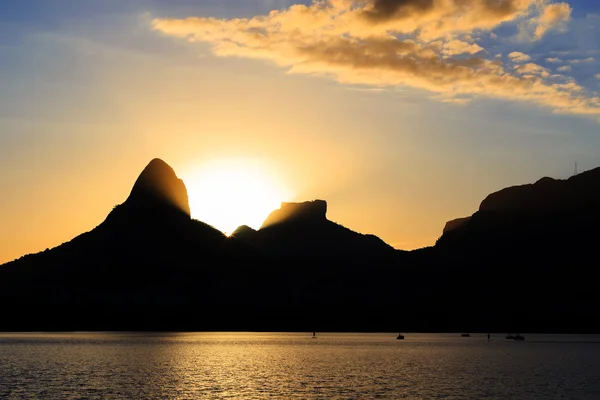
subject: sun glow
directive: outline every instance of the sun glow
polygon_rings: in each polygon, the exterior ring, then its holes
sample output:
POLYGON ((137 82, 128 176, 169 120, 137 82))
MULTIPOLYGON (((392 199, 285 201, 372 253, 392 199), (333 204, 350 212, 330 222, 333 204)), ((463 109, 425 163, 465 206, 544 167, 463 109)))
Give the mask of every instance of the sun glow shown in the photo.
POLYGON ((262 162, 254 160, 218 160, 209 162, 186 174, 183 178, 187 188, 192 217, 209 224, 229 235, 240 225, 247 225, 255 229, 259 228, 270 213, 280 207, 280 202, 290 199, 290 192, 278 177, 273 168, 269 168, 262 162))

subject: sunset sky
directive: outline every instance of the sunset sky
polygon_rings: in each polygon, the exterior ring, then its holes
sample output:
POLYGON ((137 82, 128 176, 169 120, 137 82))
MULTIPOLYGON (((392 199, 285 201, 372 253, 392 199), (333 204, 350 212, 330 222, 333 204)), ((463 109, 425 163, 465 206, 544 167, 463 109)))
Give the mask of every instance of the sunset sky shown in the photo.
POLYGON ((0 263, 65 242, 101 223, 113 206, 125 200, 137 176, 152 158, 159 157, 171 165, 188 186, 192 216, 227 232, 244 223, 256 228, 281 201, 328 200, 328 218, 358 232, 375 234, 398 249, 412 249, 435 244, 447 220, 472 214, 486 195, 507 186, 534 182, 542 177, 567 178, 573 174, 576 161, 580 172, 600 166, 600 9, 598 0, 356 0, 305 1, 263 0, 10 0, 0 3, 0 263))

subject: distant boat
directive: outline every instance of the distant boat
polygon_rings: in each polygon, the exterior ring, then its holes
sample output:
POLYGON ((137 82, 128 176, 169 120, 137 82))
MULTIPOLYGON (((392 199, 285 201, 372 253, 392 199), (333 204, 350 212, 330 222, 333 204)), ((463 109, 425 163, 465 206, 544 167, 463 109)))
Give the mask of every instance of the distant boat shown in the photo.
POLYGON ((404 338, 404 334, 403 336, 400 332, 396 339, 399 340, 403 340, 404 338))
POLYGON ((470 333, 463 333, 462 332, 461 337, 471 337, 470 333))

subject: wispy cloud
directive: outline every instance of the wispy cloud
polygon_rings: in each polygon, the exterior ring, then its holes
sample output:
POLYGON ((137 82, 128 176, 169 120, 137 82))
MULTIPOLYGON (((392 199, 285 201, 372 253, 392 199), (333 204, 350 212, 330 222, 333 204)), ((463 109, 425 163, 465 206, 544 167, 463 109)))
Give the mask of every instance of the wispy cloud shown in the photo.
POLYGON ((595 58, 593 57, 587 57, 589 58, 581 59, 574 59, 569 61, 569 63, 573 64, 590 63, 595 61, 595 58))
MULTIPOLYGON (((531 55, 513 49, 505 52, 509 61, 503 63, 502 58, 489 57, 484 45, 478 38, 482 32, 489 32, 507 23, 534 29, 531 41, 538 41, 549 32, 564 30, 571 15, 571 6, 566 3, 553 3, 546 0, 315 0, 309 5, 295 5, 251 18, 221 19, 206 17, 191 17, 180 19, 154 19, 152 25, 155 30, 189 40, 212 43, 212 53, 223 57, 230 56, 268 60, 295 73, 329 76, 343 83, 383 86, 411 86, 437 93, 441 101, 461 103, 478 96, 531 102, 550 108, 556 112, 600 116, 600 97, 576 83, 575 79, 554 74, 548 68, 533 62, 531 55)), ((560 59, 548 57, 547 62, 556 63, 560 59)))
POLYGON ((567 65, 568 66, 562 66, 558 68, 557 69, 558 72, 567 72, 572 71, 572 67, 567 65))

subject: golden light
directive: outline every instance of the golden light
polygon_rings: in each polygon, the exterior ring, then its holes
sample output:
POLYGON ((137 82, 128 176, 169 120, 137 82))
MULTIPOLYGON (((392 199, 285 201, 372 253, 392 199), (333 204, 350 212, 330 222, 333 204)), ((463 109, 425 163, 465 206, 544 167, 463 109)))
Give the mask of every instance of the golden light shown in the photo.
POLYGON ((204 163, 183 176, 187 188, 192 217, 209 224, 229 235, 240 225, 247 225, 255 229, 259 228, 270 213, 274 210, 279 208, 282 201, 290 200, 290 192, 273 167, 269 167, 266 163, 258 160, 236 159, 220 159, 204 163))

